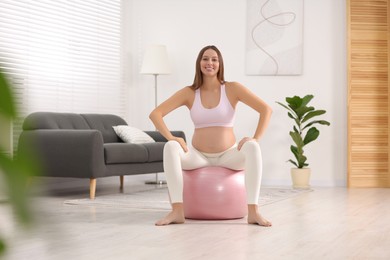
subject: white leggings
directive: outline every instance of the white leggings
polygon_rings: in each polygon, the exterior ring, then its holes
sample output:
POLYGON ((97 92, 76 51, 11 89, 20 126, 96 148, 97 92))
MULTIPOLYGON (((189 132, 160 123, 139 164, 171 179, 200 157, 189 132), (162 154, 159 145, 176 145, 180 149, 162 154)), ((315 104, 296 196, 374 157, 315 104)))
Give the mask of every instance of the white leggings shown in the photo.
POLYGON ((168 141, 164 147, 164 169, 166 176, 169 191, 172 203, 183 203, 183 180, 182 169, 186 170, 190 170, 208 166, 220 166, 235 170, 241 170, 245 169, 245 184, 248 204, 258 204, 262 174, 262 160, 260 146, 256 141, 246 141, 239 152, 236 145, 223 152, 217 153, 207 153, 201 152, 191 147, 187 153, 185 153, 180 144, 175 141, 168 141))

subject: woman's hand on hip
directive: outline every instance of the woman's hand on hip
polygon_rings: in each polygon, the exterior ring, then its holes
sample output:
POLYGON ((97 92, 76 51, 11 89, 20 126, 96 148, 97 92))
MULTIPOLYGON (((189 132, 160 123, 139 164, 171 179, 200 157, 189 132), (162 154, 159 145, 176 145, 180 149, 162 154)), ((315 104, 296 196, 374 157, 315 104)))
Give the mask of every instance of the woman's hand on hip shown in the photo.
POLYGON ((256 142, 258 141, 254 138, 249 137, 245 137, 243 138, 242 138, 238 144, 237 150, 238 149, 239 150, 241 150, 241 149, 245 142, 250 141, 256 141, 256 142))
POLYGON ((179 137, 175 137, 173 140, 178 142, 181 146, 185 152, 188 152, 188 148, 186 142, 183 138, 179 137))

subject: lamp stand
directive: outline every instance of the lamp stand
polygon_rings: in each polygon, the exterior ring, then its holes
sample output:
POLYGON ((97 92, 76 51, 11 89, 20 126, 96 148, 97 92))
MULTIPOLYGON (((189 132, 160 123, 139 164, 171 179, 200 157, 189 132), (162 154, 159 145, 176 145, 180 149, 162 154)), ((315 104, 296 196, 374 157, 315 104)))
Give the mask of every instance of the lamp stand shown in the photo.
MULTIPOLYGON (((155 180, 146 181, 145 184, 160 185, 166 184, 166 181, 164 180, 159 180, 158 173, 155 173, 155 180)), ((155 92, 155 107, 157 107, 157 78, 158 74, 153 74, 154 76, 155 82, 154 86, 155 92)))

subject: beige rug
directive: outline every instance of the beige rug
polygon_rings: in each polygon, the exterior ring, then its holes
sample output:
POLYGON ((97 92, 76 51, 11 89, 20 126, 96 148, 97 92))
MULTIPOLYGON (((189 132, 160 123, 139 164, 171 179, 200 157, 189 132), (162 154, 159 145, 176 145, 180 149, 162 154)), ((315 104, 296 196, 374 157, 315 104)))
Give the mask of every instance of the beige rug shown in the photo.
MULTIPOLYGON (((73 199, 64 201, 64 204, 69 205, 98 206, 128 208, 163 210, 170 210, 170 206, 167 188, 156 188, 156 189, 132 193, 121 193, 110 195, 97 196, 94 201, 88 198, 84 199, 73 199)), ((270 204, 297 196, 304 193, 310 192, 313 190, 306 190, 283 188, 276 188, 262 187, 259 200, 259 205, 262 206, 270 204)))

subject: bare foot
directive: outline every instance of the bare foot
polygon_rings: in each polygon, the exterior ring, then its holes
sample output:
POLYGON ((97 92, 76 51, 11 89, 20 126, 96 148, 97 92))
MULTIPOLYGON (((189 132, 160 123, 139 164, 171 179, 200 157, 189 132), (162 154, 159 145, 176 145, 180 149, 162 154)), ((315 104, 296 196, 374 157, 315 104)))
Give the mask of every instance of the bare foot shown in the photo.
POLYGON ((268 227, 272 226, 272 223, 263 217, 260 214, 258 206, 253 204, 249 204, 251 205, 248 205, 248 216, 247 220, 248 224, 256 224, 262 226, 268 227))
POLYGON ((162 226, 172 224, 181 224, 185 222, 185 219, 183 205, 182 203, 175 203, 173 204, 172 205, 172 210, 168 215, 163 218, 159 220, 154 224, 157 226, 162 226))

